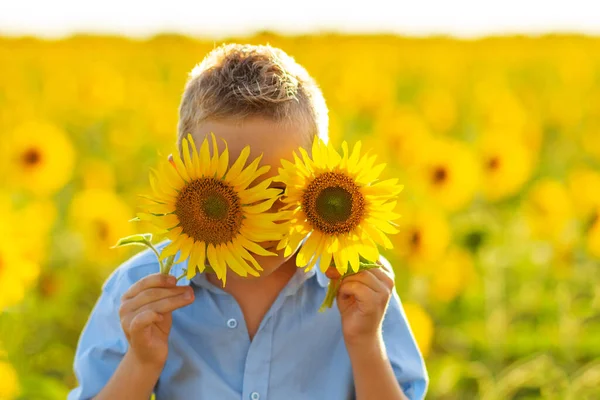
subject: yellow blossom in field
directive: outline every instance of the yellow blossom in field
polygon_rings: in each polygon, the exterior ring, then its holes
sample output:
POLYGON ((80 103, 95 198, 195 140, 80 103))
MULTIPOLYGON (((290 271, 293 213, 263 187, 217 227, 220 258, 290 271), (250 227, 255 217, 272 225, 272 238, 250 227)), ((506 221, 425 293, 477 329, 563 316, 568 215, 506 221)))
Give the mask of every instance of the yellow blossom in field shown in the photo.
POLYGON ((18 304, 23 300, 27 289, 35 280, 39 276, 40 269, 39 265, 23 257, 22 250, 19 246, 18 242, 11 240, 11 237, 0 231, 0 315, 5 308, 18 304))
POLYGON ((443 139, 430 144, 424 162, 419 166, 418 177, 420 185, 428 196, 449 211, 456 211, 468 205, 474 197, 480 178, 480 168, 472 151, 466 144, 455 140, 443 139))
POLYGON ((411 166, 422 161, 429 142, 432 140, 431 135, 424 120, 412 109, 407 107, 389 106, 382 109, 376 116, 373 130, 374 136, 383 140, 386 144, 386 149, 381 149, 383 154, 389 154, 392 159, 400 165, 405 166, 411 166))
POLYGON ((570 172, 568 182, 568 187, 570 196, 573 202, 574 209, 577 215, 583 218, 588 218, 598 208, 600 208, 600 172, 590 168, 579 168, 570 172))
POLYGON ((445 215, 437 210, 426 207, 402 210, 403 218, 398 221, 400 233, 391 238, 399 255, 407 260, 410 267, 416 270, 422 270, 428 264, 437 261, 443 256, 450 241, 450 228, 445 215))
POLYGON ((599 205, 592 214, 590 227, 587 232, 586 244, 587 250, 589 254, 596 258, 600 258, 600 207, 599 205))
POLYGON ((115 175, 111 166, 106 162, 96 159, 87 159, 83 164, 81 168, 83 184, 84 188, 89 189, 95 189, 114 190, 115 186, 115 175))
POLYGON ((432 318, 429 315, 419 304, 407 302, 403 302, 402 306, 418 346, 423 356, 427 357, 431 350, 434 333, 434 326, 432 318))
POLYGON ((456 122, 457 116, 457 108, 455 99, 449 91, 440 89, 430 89, 422 93, 419 99, 419 106, 424 117, 427 121, 434 132, 445 133, 451 129, 456 122))
POLYGON ((469 253, 459 248, 451 248, 444 257, 431 268, 430 283, 430 293, 432 297, 440 301, 447 302, 452 300, 465 290, 472 282, 475 275, 473 261, 469 253))
POLYGON ((572 204, 564 184, 558 181, 549 179, 544 179, 537 182, 528 193, 528 197, 524 205, 529 226, 534 237, 551 240, 558 243, 564 242, 566 233, 566 228, 572 217, 572 204))
POLYGON ((75 152, 67 135, 59 128, 48 123, 28 122, 22 124, 8 134, 8 138, 0 144, 0 180, 6 178, 8 185, 20 189, 25 189, 37 195, 49 195, 63 187, 71 178, 74 164, 75 152))
POLYGON ((0 360, 0 400, 12 400, 17 398, 20 392, 20 386, 18 377, 16 372, 11 364, 6 361, 0 360))
POLYGON ((483 191, 487 199, 491 201, 497 201, 517 193, 532 174, 533 162, 532 155, 530 151, 519 138, 502 131, 489 131, 480 138, 480 161, 482 169, 482 179, 483 191))
POLYGON ((100 262, 114 261, 120 254, 110 247, 114 245, 119 238, 127 236, 133 233, 133 228, 130 222, 132 212, 125 202, 114 192, 96 189, 90 189, 77 193, 73 199, 69 211, 69 219, 75 231, 81 234, 83 241, 83 246, 87 256, 91 261, 100 262))

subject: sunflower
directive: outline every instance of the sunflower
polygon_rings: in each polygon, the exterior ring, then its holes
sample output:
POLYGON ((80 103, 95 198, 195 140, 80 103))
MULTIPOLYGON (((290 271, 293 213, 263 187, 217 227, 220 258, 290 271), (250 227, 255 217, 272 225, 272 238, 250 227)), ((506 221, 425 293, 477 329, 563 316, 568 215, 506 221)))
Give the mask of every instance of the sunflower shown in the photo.
POLYGON ((17 398, 21 391, 17 373, 12 365, 8 361, 0 360, 0 375, 2 378, 0 381, 0 399, 12 399, 17 398))
POLYGON ((514 135, 510 135, 503 131, 489 131, 482 136, 480 153, 483 178, 482 181, 484 194, 488 200, 493 201, 501 200, 517 193, 527 181, 531 175, 534 163, 533 156, 522 140, 514 135))
POLYGON ((294 163, 284 159, 276 180, 286 184, 286 191, 282 200, 285 205, 282 209, 291 211, 288 234, 279 242, 278 250, 285 249, 284 255, 288 256, 297 249, 298 245, 308 237, 296 256, 296 265, 310 270, 321 257, 320 267, 325 272, 332 260, 340 274, 346 274, 349 264, 354 272, 358 272, 361 257, 373 263, 379 258, 378 244, 386 248, 392 248, 392 244, 385 234, 398 233, 392 221, 400 217, 393 210, 397 202, 392 199, 404 188, 397 184, 397 179, 377 181, 386 164, 374 165, 376 157, 368 154, 360 156, 361 143, 357 142, 350 155, 346 141, 342 143, 342 156, 330 145, 326 145, 320 138, 315 138, 312 147, 312 159, 304 149, 300 147, 301 158, 294 152, 294 163))
POLYGON ((81 237, 82 247, 88 257, 100 263, 111 263, 123 254, 115 253, 109 248, 120 238, 133 232, 131 224, 127 222, 131 215, 132 211, 120 196, 111 190, 87 189, 75 194, 69 208, 69 222, 75 232, 81 237))
POLYGON ((251 187, 255 180, 269 171, 269 166, 258 167, 263 156, 258 157, 245 167, 251 149, 247 145, 229 169, 229 153, 226 141, 224 151, 220 153, 215 136, 211 132, 212 142, 212 157, 209 151, 209 139, 205 138, 198 152, 191 135, 182 141, 183 158, 176 154, 173 158, 173 165, 167 162, 151 174, 150 181, 154 193, 147 208, 147 212, 138 214, 139 219, 148 221, 163 231, 171 241, 161 252, 161 260, 180 252, 177 263, 189 258, 187 276, 190 280, 198 271, 203 272, 207 261, 225 286, 227 267, 241 276, 253 275, 257 277, 262 269, 251 253, 263 256, 277 255, 260 246, 257 242, 281 240, 285 226, 276 222, 282 219, 283 213, 267 212, 280 197, 281 189, 269 188, 271 177, 251 187))
POLYGON ((25 189, 37 195, 48 195, 54 193, 65 185, 70 180, 73 170, 75 155, 75 151, 66 133, 53 125, 45 123, 30 122, 17 127, 8 138, 7 143, 0 146, 0 163, 4 164, 0 168, 6 170, 1 176, 8 178, 8 184, 13 187, 25 189))
POLYGON ((468 205, 474 197, 479 180, 479 170, 476 160, 470 148, 460 141, 449 139, 441 139, 428 143, 428 152, 420 166, 416 170, 419 175, 418 180, 427 195, 447 210, 454 212, 468 205))
POLYGON ((427 267, 441 259, 444 255, 451 239, 451 233, 450 226, 445 215, 441 212, 434 208, 426 206, 420 206, 418 207, 410 207, 407 211, 408 218, 404 219, 401 224, 401 233, 395 237, 393 242, 396 246, 399 255, 406 260, 409 266, 415 271, 422 271, 427 267))
POLYGON ((38 276, 40 271, 40 266, 24 257, 19 242, 13 240, 8 236, 0 232, 0 315, 3 309, 17 304, 22 301, 25 296, 27 289, 34 283, 38 276))
POLYGON ((429 314, 417 303, 412 303, 406 302, 402 304, 404 312, 409 323, 415 339, 423 357, 427 357, 431 351, 434 334, 434 326, 433 321, 429 314))

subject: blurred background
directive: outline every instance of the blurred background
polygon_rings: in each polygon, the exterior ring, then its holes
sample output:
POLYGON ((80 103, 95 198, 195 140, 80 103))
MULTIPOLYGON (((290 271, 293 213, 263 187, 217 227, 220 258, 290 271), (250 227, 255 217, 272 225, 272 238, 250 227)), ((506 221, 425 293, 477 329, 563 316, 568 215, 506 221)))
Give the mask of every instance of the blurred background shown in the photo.
POLYGON ((576 0, 560 6, 546 2, 413 2, 408 9, 376 0, 361 8, 306 0, 287 10, 273 1, 202 5, 172 0, 158 8, 139 2, 24 1, 0 5, 0 399, 63 399, 76 382, 71 368, 78 337, 108 275, 135 250, 109 248, 122 236, 149 229, 126 221, 135 215, 138 194, 148 192, 148 172, 175 144, 178 105, 188 71, 218 44, 234 41, 278 46, 297 59, 319 82, 330 107, 330 138, 334 142, 362 140, 388 163, 386 177, 399 177, 406 187, 401 196, 402 232, 394 237, 395 249, 386 253, 397 271, 397 288, 430 373, 429 399, 598 399, 600 393, 600 19, 587 2, 576 0))

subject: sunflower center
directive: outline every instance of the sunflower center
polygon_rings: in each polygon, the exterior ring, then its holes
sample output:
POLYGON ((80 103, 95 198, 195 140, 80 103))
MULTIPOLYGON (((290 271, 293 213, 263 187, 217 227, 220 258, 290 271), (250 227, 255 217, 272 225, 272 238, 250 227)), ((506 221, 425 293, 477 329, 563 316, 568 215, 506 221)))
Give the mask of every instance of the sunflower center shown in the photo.
POLYGON ((302 206, 312 227, 327 234, 338 234, 349 233, 359 225, 365 215, 365 199, 358 186, 353 179, 342 173, 334 172, 326 172, 316 177, 303 192, 302 206))
POLYGON ((207 217, 215 219, 220 220, 227 216, 229 206, 225 198, 219 194, 209 194, 202 202, 202 210, 207 217))
POLYGON ((487 165, 488 169, 493 170, 495 170, 499 168, 500 166, 500 161, 498 157, 491 157, 493 158, 489 159, 487 165))
POLYGON ((436 184, 443 184, 448 178, 448 172, 446 168, 439 166, 441 167, 436 167, 433 172, 433 182, 436 184))
POLYGON ((316 207, 319 211, 322 217, 328 221, 336 223, 346 221, 351 214, 352 206, 352 195, 347 191, 339 187, 329 187, 321 191, 316 200, 316 207))
POLYGON ((41 156, 40 152, 36 149, 34 148, 30 148, 22 154, 22 159, 23 163, 27 166, 33 166, 37 164, 41 161, 41 156))
POLYGON ((179 220, 182 231, 196 241, 209 243, 214 245, 228 242, 237 236, 241 227, 243 216, 240 198, 232 187, 226 182, 213 178, 200 178, 191 182, 180 191, 176 201, 176 214, 179 220))
POLYGON ((108 239, 109 233, 109 229, 106 222, 102 220, 95 220, 94 223, 94 227, 96 231, 97 235, 101 240, 105 240, 108 239))

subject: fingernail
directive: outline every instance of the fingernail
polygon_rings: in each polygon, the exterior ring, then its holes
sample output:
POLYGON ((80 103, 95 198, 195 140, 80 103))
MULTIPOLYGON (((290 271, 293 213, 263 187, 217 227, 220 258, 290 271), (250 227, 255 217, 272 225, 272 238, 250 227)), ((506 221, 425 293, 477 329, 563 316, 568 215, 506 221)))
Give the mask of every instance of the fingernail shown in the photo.
POLYGON ((174 276, 170 275, 167 280, 168 283, 171 284, 175 284, 177 283, 177 279, 174 276))
POLYGON ((184 292, 184 297, 186 300, 190 300, 192 298, 193 294, 191 290, 186 290, 185 294, 184 292))

